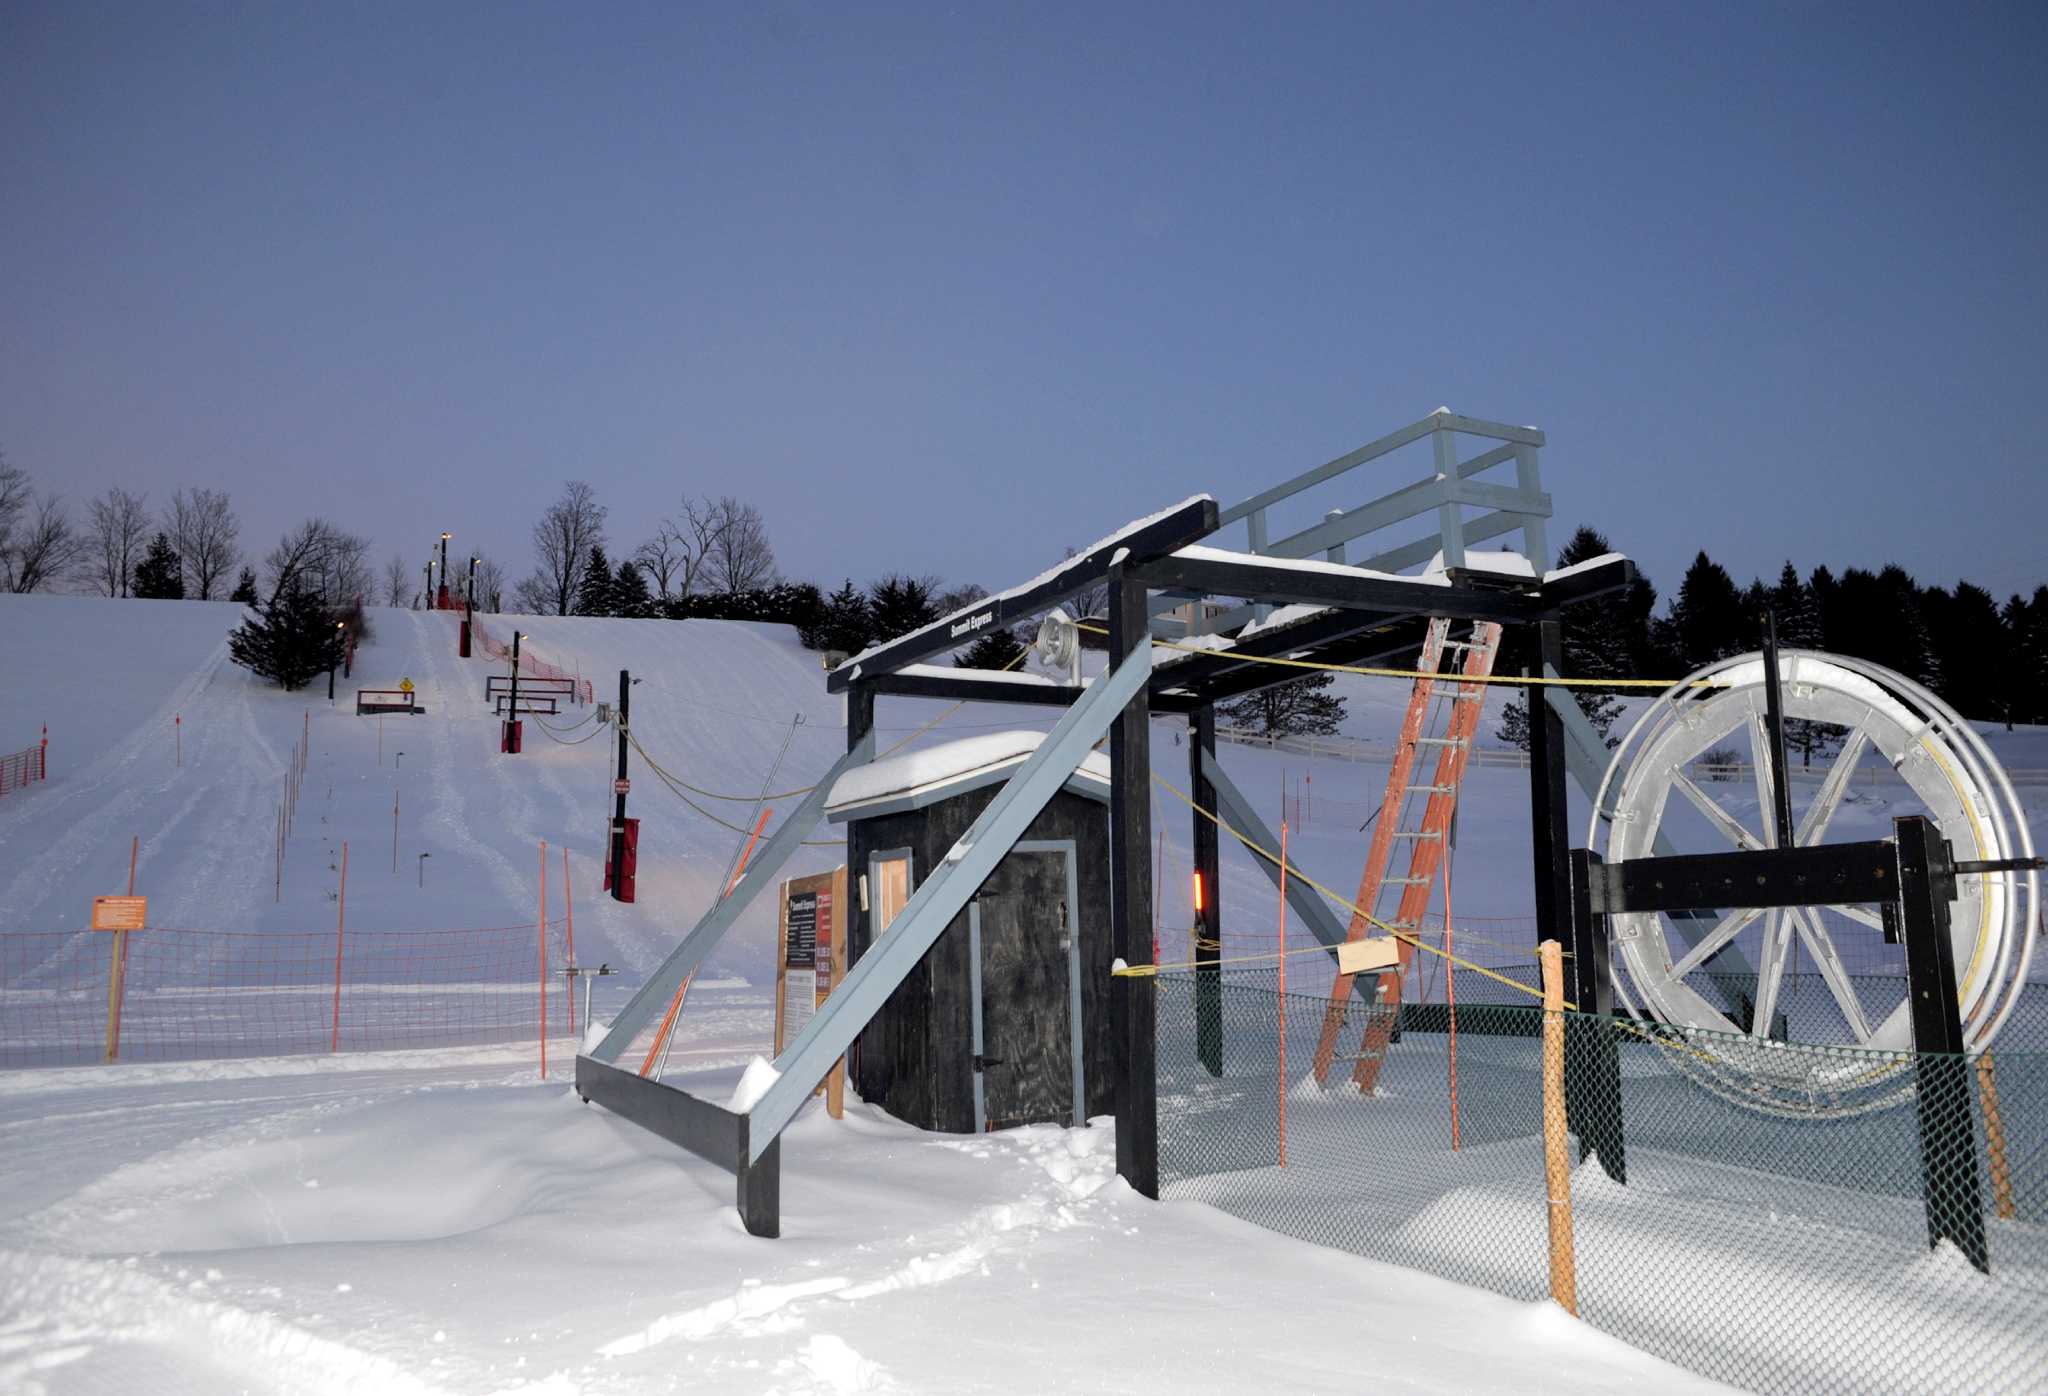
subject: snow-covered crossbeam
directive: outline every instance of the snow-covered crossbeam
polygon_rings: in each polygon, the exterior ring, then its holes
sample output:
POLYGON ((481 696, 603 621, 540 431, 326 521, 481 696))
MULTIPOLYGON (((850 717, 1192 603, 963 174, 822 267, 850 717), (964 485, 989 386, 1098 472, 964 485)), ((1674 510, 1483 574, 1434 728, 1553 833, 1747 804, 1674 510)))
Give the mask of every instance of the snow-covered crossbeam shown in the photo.
POLYGON ((1166 555, 1214 531, 1219 513, 1213 496, 1199 493, 1167 509, 1132 522, 1021 585, 981 599, 909 634, 879 643, 830 672, 827 691, 842 692, 856 681, 895 672, 922 659, 970 643, 979 635, 1038 614, 1104 580, 1116 563, 1134 564, 1166 555))

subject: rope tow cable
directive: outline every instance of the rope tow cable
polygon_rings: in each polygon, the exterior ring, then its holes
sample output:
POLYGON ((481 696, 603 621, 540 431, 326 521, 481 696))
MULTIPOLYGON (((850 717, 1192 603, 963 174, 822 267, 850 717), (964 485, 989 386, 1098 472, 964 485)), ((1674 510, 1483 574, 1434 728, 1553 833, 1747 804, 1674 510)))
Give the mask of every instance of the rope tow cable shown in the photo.
MULTIPOLYGON (((1539 1000, 1542 993, 1504 975, 1424 942, 1412 932, 1402 931, 1372 915, 1300 870, 1290 859, 1283 864, 1280 856, 1255 842, 1212 811, 1206 809, 1155 771, 1151 779, 1186 805, 1276 867, 1284 867, 1288 875, 1300 879, 1339 908, 1349 910, 1369 924, 1418 949, 1440 957, 1453 964, 1493 980, 1539 1000)), ((1156 977, 1162 969, 1194 969, 1196 962, 1190 961, 1183 964, 1126 966, 1111 970, 1115 977, 1156 977)), ((1245 957, 1219 962, 1226 963, 1277 960, 1282 954, 1330 953, 1330 947, 1319 945, 1304 950, 1245 957)), ((1564 1007, 1576 1011, 1575 1005, 1568 1002, 1564 1007)))
MULTIPOLYGON (((1494 684, 1518 687, 1540 686, 1602 688, 1669 688, 1683 686, 1699 688, 1719 688, 1728 686, 1712 679, 1690 680, 1504 675, 1473 676, 1460 674, 1455 676, 1461 683, 1494 684)), ((1231 649, 1212 649, 1154 637, 1151 642, 1156 646, 1198 655, 1285 667, 1414 681, 1416 670, 1351 665, 1250 654, 1231 649)), ((1078 628, 1106 636, 1104 628, 1077 622, 1078 628)))

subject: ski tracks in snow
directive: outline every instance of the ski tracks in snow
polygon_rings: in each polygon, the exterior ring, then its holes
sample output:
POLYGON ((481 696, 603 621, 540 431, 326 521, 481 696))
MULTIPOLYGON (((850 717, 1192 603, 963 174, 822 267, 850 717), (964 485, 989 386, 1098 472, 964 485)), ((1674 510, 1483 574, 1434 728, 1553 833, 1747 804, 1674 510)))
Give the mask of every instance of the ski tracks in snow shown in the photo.
POLYGON ((217 1296, 218 1271, 179 1269, 170 1277, 149 1273, 137 1259, 98 1260, 0 1250, 0 1288, 21 1301, 0 1327, 0 1389, 39 1396, 60 1370, 84 1366, 84 1383, 114 1389, 145 1389, 167 1353, 177 1353, 177 1367, 213 1371, 223 1389, 351 1395, 367 1390, 403 1396, 430 1396, 438 1390, 389 1361, 330 1338, 319 1337, 268 1312, 246 1309, 217 1296))
MULTIPOLYGON (((941 1233, 943 1244, 898 1257, 892 1265, 863 1275, 844 1274, 771 1282, 748 1280, 730 1295, 668 1315, 598 1347, 600 1357, 628 1358, 668 1343, 726 1337, 767 1337, 797 1332, 813 1320, 826 1322, 839 1306, 991 1275, 997 1267, 1031 1252, 1051 1233, 1090 1224, 1114 1175, 1114 1136, 1110 1130, 1069 1130, 1040 1125, 985 1139, 927 1141, 923 1147, 957 1150, 986 1161, 1007 1154, 1025 1183, 1011 1200, 983 1207, 941 1233)), ((811 1391, 839 1393, 891 1391, 899 1385, 884 1368, 831 1332, 816 1332, 773 1369, 779 1377, 809 1381, 811 1391)), ((862 1325, 873 1328, 879 1319, 867 1314, 862 1325)))
POLYGON ((0 888, 0 913, 11 929, 41 930, 78 925, 83 907, 47 906, 73 886, 86 865, 99 860, 115 875, 120 844, 130 835, 148 833, 142 847, 143 890, 153 895, 152 922, 217 927, 252 913, 269 815, 256 808, 285 768, 257 718, 246 686, 227 665, 227 644, 223 639, 132 733, 88 765, 78 779, 56 784, 36 800, 0 814, 0 842, 8 842, 28 824, 69 825, 0 888), (164 749, 175 718, 186 712, 196 719, 183 727, 184 764, 164 749), (153 762, 163 769, 155 779, 138 774, 153 762))

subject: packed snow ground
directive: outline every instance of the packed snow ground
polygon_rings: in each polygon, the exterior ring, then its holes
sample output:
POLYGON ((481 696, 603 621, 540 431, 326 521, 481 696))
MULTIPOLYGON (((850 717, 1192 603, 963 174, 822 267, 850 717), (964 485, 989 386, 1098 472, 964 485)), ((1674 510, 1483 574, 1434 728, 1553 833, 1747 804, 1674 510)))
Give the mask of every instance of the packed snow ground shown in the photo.
MULTIPOLYGON (((1366 1375, 1391 1392, 1721 1390, 1620 1344, 1556 1311, 1298 1243, 1191 1202, 1147 1203, 1114 1178, 1113 1127, 1035 1127, 982 1138, 926 1135, 856 1103, 839 1123, 812 1107, 787 1135, 781 1240, 747 1237, 732 1211, 731 1180, 494 1048, 378 1059, 368 1053, 311 1073, 294 1063, 49 1070, 0 1076, 0 1390, 15 1392, 735 1392, 1312 1391, 1349 1389, 1366 1375)), ((709 991, 687 1045, 699 1064, 683 1084, 723 1099, 773 1018, 766 992, 709 991)))

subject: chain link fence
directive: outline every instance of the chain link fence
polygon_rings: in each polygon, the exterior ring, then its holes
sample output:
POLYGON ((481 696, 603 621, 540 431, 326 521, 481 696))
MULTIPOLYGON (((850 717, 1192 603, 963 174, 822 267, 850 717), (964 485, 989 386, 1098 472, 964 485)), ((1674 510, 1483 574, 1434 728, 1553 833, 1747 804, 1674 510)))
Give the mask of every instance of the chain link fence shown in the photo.
MULTIPOLYGON (((2038 1391, 2048 1387, 2048 1053, 2035 1051, 2048 1010, 2038 994, 2014 1015, 2012 1048, 1971 1060, 1800 1046, 1565 1014, 1579 1314, 1590 1323, 1671 1362, 1738 1387, 1765 1392, 2038 1391), (1930 1219, 1963 1239, 1930 1247, 1930 1219)), ((1410 1004, 1395 1015, 1369 1002, 1277 993, 1271 979, 1168 974, 1157 979, 1160 1164, 1163 1196, 1201 1200, 1280 1233, 1532 1301, 1549 1296, 1548 1207, 1542 1153, 1541 1008, 1495 1001, 1513 991, 1460 975, 1455 1019, 1446 1003, 1410 1004), (1371 1096, 1354 1084, 1362 1057, 1378 1072, 1371 1096), (1326 1085, 1316 1080, 1318 1048, 1330 1059, 1326 1085)))

